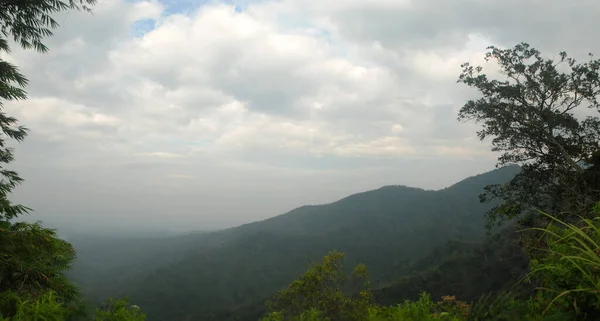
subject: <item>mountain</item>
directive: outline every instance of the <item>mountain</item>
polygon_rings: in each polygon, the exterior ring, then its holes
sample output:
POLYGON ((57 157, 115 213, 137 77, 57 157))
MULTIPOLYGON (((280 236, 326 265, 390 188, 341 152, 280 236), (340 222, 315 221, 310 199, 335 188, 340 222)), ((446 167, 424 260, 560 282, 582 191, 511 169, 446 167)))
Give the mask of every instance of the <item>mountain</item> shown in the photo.
MULTIPOLYGON (((486 295, 496 293, 501 290, 509 290, 514 293, 529 295, 533 287, 529 284, 521 284, 517 287, 513 287, 529 270, 529 259, 522 247, 517 244, 518 236, 513 226, 508 226, 480 242, 450 240, 444 245, 437 248, 405 269, 406 274, 395 280, 392 284, 381 287, 375 287, 372 291, 375 301, 383 306, 393 306, 406 300, 416 301, 424 290, 438 301, 442 296, 455 295, 460 301, 473 302, 486 295)), ((225 321, 255 321, 267 313, 264 302, 266 297, 233 309, 226 309, 216 312, 215 319, 225 321)))
POLYGON ((394 284, 374 290, 374 296, 377 302, 383 305, 393 305, 406 299, 415 300, 424 291, 428 292, 434 298, 440 298, 446 295, 454 295, 461 300, 469 302, 477 299, 483 295, 503 289, 507 289, 528 272, 529 264, 528 258, 522 247, 517 244, 516 235, 513 227, 509 226, 497 234, 480 242, 449 241, 443 246, 431 252, 411 268, 412 272, 396 280, 394 284))
POLYGON ((485 185, 506 182, 518 172, 519 168, 510 166, 468 178, 447 188, 435 191, 401 186, 386 186, 376 190, 355 194, 330 204, 314 206, 304 206, 272 218, 220 231, 174 237, 148 242, 146 247, 127 239, 131 253, 121 249, 119 263, 87 274, 83 269, 110 257, 110 251, 95 257, 82 258, 73 272, 88 297, 98 297, 97 292, 86 280, 94 279, 94 284, 103 288, 102 293, 116 292, 126 294, 149 315, 149 320, 223 320, 223 312, 248 308, 253 309, 265 298, 292 281, 313 261, 318 260, 330 250, 338 250, 346 253, 346 265, 351 268, 360 261, 368 265, 374 287, 384 289, 404 281, 427 261, 431 267, 443 264, 439 255, 431 254, 448 246, 450 241, 457 241, 456 245, 485 242, 484 214, 492 205, 479 203, 478 197, 485 185), (128 256, 135 262, 127 263, 128 256))
POLYGON ((73 282, 79 286, 85 298, 94 306, 109 297, 122 295, 124 290, 129 283, 152 270, 184 258, 190 249, 195 248, 196 241, 204 233, 192 233, 184 235, 166 236, 161 234, 143 237, 139 235, 128 236, 124 235, 108 235, 71 233, 68 239, 77 251, 77 257, 67 275, 73 282))

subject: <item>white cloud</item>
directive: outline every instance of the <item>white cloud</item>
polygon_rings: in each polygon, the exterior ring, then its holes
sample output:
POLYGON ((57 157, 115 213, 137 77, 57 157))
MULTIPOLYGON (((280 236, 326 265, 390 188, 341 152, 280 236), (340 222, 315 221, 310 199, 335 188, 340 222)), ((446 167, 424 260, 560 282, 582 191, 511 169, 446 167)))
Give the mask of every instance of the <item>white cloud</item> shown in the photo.
POLYGON ((398 124, 394 124, 391 129, 392 133, 397 134, 402 132, 404 128, 403 127, 402 125, 398 124))
POLYGON ((185 180, 193 178, 193 177, 188 175, 182 174, 174 174, 167 176, 174 179, 183 180, 181 179, 185 180))
MULTIPOLYGON (((105 0, 99 3, 94 14, 76 13, 60 16, 61 26, 48 41, 51 51, 44 55, 15 49, 9 58, 30 78, 29 101, 7 104, 7 111, 33 130, 30 139, 18 148, 20 166, 30 184, 37 184, 42 173, 33 169, 42 157, 46 170, 113 190, 123 189, 133 199, 163 183, 169 186, 163 193, 189 195, 188 203, 205 202, 211 203, 197 221, 209 221, 213 212, 225 212, 239 222, 274 214, 305 202, 321 202, 381 184, 421 184, 425 187, 443 187, 467 172, 491 167, 493 161, 486 145, 473 139, 476 126, 456 122, 456 112, 473 92, 455 83, 462 61, 481 62, 486 46, 493 44, 508 46, 527 40, 543 49, 582 52, 600 50, 598 45, 573 42, 581 34, 590 33, 600 6, 588 1, 568 5, 554 0, 538 9, 534 1, 504 2, 423 0, 332 1, 285 0, 250 3, 245 11, 237 12, 233 6, 211 2, 177 14, 158 1, 105 0), (227 206, 223 193, 247 193, 257 198, 249 210, 227 206), (430 160, 430 181, 412 169, 423 165, 424 159, 430 160), (307 195, 292 200, 284 186, 291 184, 307 195), (150 19, 152 27, 143 34, 137 22, 150 19), (534 28, 538 22, 550 26, 546 29, 534 28), (449 168, 444 164, 457 164, 465 169, 449 168), (573 24, 566 16, 578 15, 573 24)), ((194 219, 195 211, 180 209, 181 221, 194 219)), ((23 192, 26 199, 35 199, 35 192, 23 192)), ((58 179, 57 184, 75 184, 58 179)))
POLYGON ((164 152, 151 152, 149 153, 137 153, 133 155, 136 156, 149 157, 168 158, 179 158, 184 157, 184 155, 172 153, 164 152))

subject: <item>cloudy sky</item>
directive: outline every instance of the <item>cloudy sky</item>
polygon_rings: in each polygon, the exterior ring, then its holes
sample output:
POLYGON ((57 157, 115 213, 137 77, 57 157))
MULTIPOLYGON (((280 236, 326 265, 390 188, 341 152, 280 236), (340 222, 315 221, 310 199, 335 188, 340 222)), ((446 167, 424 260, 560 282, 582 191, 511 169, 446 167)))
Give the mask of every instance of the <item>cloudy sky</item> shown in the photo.
POLYGON ((600 42, 594 40, 600 23, 600 2, 592 0, 319 0, 245 0, 205 1, 181 0, 146 1, 100 0, 93 15, 73 12, 57 15, 61 26, 47 43, 51 51, 45 55, 16 49, 6 58, 16 63, 30 80, 29 100, 6 105, 7 111, 31 129, 29 138, 16 147, 16 168, 27 181, 13 197, 35 209, 34 219, 85 226, 154 226, 175 229, 197 229, 230 226, 279 214, 301 205, 331 202, 350 194, 394 183, 432 189, 445 187, 463 178, 493 169, 496 155, 488 152, 489 146, 475 139, 476 125, 457 122, 457 111, 474 92, 456 82, 462 61, 480 62, 487 45, 510 47, 523 40, 553 57, 562 49, 579 57, 600 50, 600 42))

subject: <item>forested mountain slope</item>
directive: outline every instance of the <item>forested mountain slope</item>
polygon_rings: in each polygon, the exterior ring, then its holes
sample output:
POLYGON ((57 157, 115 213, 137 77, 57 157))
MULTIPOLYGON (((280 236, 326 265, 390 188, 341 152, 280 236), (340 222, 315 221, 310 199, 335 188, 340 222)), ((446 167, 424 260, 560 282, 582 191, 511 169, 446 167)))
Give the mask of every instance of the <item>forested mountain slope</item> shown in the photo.
MULTIPOLYGON (((467 302, 477 300, 483 296, 505 290, 516 291, 511 287, 529 271, 529 260, 527 255, 517 243, 518 234, 514 232, 514 226, 508 226, 494 235, 479 242, 452 240, 434 250, 419 260, 415 260, 408 266, 391 268, 406 273, 401 277, 395 279, 391 284, 373 288, 372 292, 376 303, 386 306, 394 306, 406 300, 416 301, 424 291, 428 292, 436 301, 443 296, 453 295, 467 302)), ((244 305, 231 309, 224 308, 216 313, 215 320, 228 321, 255 321, 267 313, 265 301, 270 298, 266 297, 244 305)), ((521 291, 530 291, 531 287, 528 285, 517 288, 521 291)))
POLYGON ((423 291, 427 291, 434 298, 440 298, 446 295, 455 295, 462 300, 469 302, 477 299, 482 295, 502 289, 507 289, 528 272, 528 258, 525 252, 517 243, 514 228, 508 227, 500 233, 481 242, 448 241, 444 246, 437 248, 408 269, 411 272, 400 278, 395 280, 394 284, 374 290, 374 295, 377 302, 383 305, 394 305, 407 299, 416 300, 423 291))
POLYGON ((121 294, 129 283, 152 270, 181 259, 198 243, 198 239, 202 237, 202 233, 191 233, 186 235, 170 236, 149 236, 143 237, 109 236, 82 234, 69 235, 69 240, 77 250, 77 257, 67 274, 72 281, 80 287, 87 301, 92 304, 96 304, 112 296, 121 294))
POLYGON ((215 320, 214 312, 243 306, 265 297, 290 282, 312 261, 317 260, 329 251, 335 249, 346 253, 348 267, 359 261, 369 265, 374 287, 384 287, 407 275, 416 262, 451 240, 480 241, 484 238, 484 214, 490 205, 480 204, 477 197, 486 184, 506 182, 517 173, 519 167, 506 167, 467 179, 443 190, 430 191, 402 186, 388 186, 368 192, 356 194, 330 204, 317 206, 305 206, 273 218, 221 231, 192 236, 194 244, 186 243, 181 247, 186 254, 172 259, 170 263, 164 263, 168 248, 153 258, 164 264, 148 261, 141 270, 136 268, 135 279, 119 284, 124 293, 147 312, 150 320, 215 320))

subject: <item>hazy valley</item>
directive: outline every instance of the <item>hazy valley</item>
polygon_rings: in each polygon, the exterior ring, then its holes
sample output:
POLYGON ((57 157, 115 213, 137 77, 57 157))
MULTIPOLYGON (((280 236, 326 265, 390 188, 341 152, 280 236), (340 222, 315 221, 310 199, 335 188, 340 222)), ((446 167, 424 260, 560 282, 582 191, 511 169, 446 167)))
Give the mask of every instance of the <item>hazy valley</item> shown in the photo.
POLYGON ((262 307, 265 299, 295 279, 312 262, 317 261, 332 249, 346 253, 346 265, 352 266, 360 262, 368 265, 377 299, 386 304, 415 298, 423 290, 439 295, 453 294, 466 299, 473 299, 480 295, 501 289, 507 281, 524 272, 527 266, 519 250, 506 251, 503 244, 492 251, 482 250, 489 241, 484 233, 485 213, 492 205, 478 202, 478 196, 486 185, 508 182, 518 171, 518 167, 506 167, 466 179, 442 190, 425 190, 403 186, 386 186, 376 190, 355 194, 330 204, 302 207, 269 219, 219 231, 150 238, 87 237, 83 235, 69 238, 79 254, 69 275, 92 303, 97 304, 109 295, 127 295, 150 315, 159 320, 220 320, 226 317, 238 320, 255 320, 264 312, 262 307), (249 317, 231 313, 237 309, 249 309, 249 317), (448 274, 463 275, 452 283, 447 282, 448 274), (479 251, 483 251, 491 257, 484 261, 479 251), (444 277, 436 281, 436 273, 444 277))

